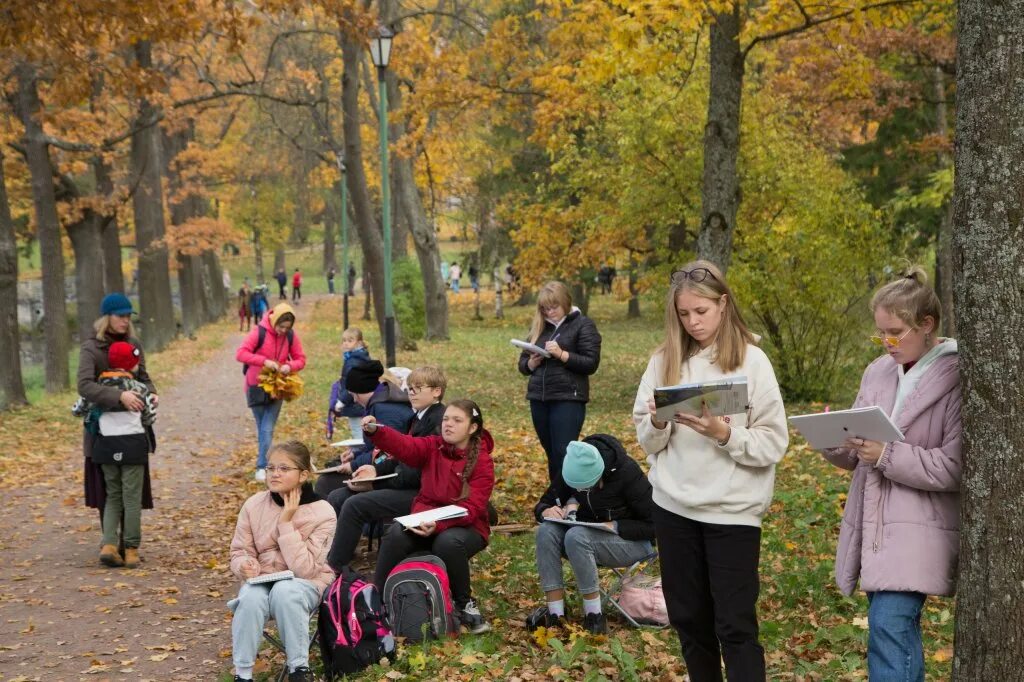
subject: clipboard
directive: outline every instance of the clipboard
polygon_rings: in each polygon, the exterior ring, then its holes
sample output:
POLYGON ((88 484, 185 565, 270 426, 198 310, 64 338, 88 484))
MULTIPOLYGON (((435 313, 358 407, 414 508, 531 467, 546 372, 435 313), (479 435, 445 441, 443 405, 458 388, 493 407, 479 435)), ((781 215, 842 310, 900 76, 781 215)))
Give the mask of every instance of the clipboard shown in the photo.
POLYGON ((905 435, 878 405, 859 408, 795 416, 788 418, 793 425, 816 450, 842 447, 847 438, 854 437, 881 442, 902 441, 905 435))
POLYGON ((517 339, 511 339, 510 341, 512 345, 528 352, 538 354, 545 358, 549 358, 552 357, 550 352, 539 346, 517 339))

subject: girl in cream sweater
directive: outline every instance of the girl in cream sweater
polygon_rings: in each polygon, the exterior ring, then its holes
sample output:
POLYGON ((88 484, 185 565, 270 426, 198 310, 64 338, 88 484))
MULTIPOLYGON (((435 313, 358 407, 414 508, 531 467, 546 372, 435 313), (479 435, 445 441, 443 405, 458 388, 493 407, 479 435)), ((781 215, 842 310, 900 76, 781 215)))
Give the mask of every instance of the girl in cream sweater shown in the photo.
POLYGON ((788 433, 781 393, 771 364, 744 323, 733 296, 718 268, 708 261, 694 261, 673 273, 666 303, 665 340, 652 356, 639 386, 633 413, 639 443, 647 453, 655 505, 654 519, 662 569, 663 587, 671 623, 678 633, 690 677, 693 682, 721 681, 723 657, 728 680, 765 680, 764 652, 758 641, 756 606, 759 588, 760 523, 772 500, 775 464, 782 459, 788 444, 788 433), (701 417, 678 413, 667 423, 656 420, 653 393, 655 387, 708 381, 736 375, 747 376, 749 405, 744 413, 722 417, 711 417, 706 409, 701 417))

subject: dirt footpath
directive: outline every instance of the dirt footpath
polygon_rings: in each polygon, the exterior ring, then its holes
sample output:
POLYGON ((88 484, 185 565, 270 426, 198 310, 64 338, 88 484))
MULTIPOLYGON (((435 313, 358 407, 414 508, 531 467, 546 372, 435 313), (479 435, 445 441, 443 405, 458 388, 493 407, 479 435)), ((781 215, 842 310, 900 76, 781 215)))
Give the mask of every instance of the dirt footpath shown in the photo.
POLYGON ((0 680, 161 680, 213 680, 230 666, 230 618, 224 603, 236 593, 237 583, 226 570, 227 549, 240 501, 248 494, 230 463, 230 454, 244 444, 255 458, 255 429, 244 401, 240 368, 233 355, 242 335, 235 335, 206 363, 185 372, 173 387, 161 386, 161 377, 153 377, 162 397, 157 425, 158 450, 151 460, 156 509, 143 512, 142 565, 134 570, 103 568, 98 561, 100 535, 97 511, 83 507, 81 443, 47 443, 45 433, 39 433, 39 447, 53 449, 51 484, 8 491, 0 521, 0 680))

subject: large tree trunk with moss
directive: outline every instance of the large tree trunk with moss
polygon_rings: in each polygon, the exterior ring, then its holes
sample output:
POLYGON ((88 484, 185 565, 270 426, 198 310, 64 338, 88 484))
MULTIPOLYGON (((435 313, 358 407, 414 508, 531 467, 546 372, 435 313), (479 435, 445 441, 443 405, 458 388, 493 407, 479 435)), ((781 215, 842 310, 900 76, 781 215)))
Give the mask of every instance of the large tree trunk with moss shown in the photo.
POLYGON ((740 3, 736 2, 732 12, 723 12, 716 15, 711 27, 710 50, 710 83, 707 119, 704 136, 704 160, 702 190, 702 221, 697 243, 698 257, 715 262, 724 273, 730 264, 732 244, 740 198, 737 162, 740 139, 740 109, 744 72, 744 58, 739 41, 741 26, 740 3))
POLYGON ((47 392, 61 392, 69 387, 68 337, 63 255, 60 225, 56 207, 56 198, 51 161, 40 118, 41 108, 37 86, 37 73, 34 66, 21 62, 16 68, 17 84, 17 108, 19 117, 24 127, 22 142, 31 179, 31 189, 41 255, 45 349, 45 384, 47 392))
MULTIPOLYGON (((140 320, 142 327, 142 340, 147 350, 162 350, 173 338, 176 332, 176 324, 171 294, 162 183, 161 136, 155 108, 144 96, 139 102, 136 124, 138 129, 131 137, 131 164, 136 186, 133 195, 133 212, 135 223, 139 278, 140 320)), ((148 41, 140 41, 134 45, 135 56, 139 66, 144 69, 152 68, 151 46, 148 41)))
POLYGON ((960 334, 960 362, 963 392, 963 438, 962 521, 953 682, 1001 682, 1021 679, 1021 663, 1024 659, 1024 583, 1021 572, 1024 560, 1024 411, 1020 388, 1024 385, 1024 278, 1024 216, 1020 164, 1024 154, 1024 64, 1019 36, 1024 35, 1024 0, 960 0, 958 16, 957 97, 953 251, 955 304, 960 334))
POLYGON ((0 410, 27 403, 22 374, 20 358, 20 330, 17 313, 17 300, 18 260, 16 236, 6 189, 3 149, 0 149, 0 410))

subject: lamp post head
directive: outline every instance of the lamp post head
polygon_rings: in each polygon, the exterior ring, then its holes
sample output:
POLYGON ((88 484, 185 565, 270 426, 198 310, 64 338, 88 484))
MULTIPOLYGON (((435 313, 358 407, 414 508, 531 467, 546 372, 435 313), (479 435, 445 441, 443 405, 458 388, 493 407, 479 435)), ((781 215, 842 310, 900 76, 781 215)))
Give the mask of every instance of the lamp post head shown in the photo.
POLYGON ((380 69, 386 69, 389 65, 394 34, 387 26, 380 26, 370 38, 370 47, 371 57, 374 65, 380 69))

